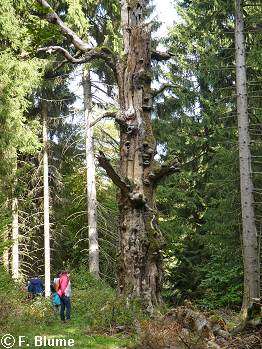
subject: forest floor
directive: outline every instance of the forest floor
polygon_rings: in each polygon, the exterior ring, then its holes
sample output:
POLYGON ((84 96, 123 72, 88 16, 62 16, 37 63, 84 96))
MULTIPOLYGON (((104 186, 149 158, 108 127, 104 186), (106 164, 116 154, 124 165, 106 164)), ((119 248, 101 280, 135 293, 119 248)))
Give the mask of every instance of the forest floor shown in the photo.
MULTIPOLYGON (((133 343, 134 338, 128 335, 120 335, 111 336, 106 334, 102 335, 91 335, 89 329, 78 321, 74 320, 64 323, 58 320, 57 323, 52 322, 52 324, 43 324, 37 323, 33 326, 29 328, 27 324, 16 323, 14 322, 11 329, 6 332, 14 336, 16 343, 12 348, 16 349, 30 347, 36 347, 35 342, 35 338, 42 337, 42 347, 38 339, 39 348, 45 348, 48 346, 44 344, 44 335, 48 339, 64 339, 67 341, 73 338, 74 342, 73 349, 122 349, 129 346, 133 343), (19 345, 19 336, 26 336, 21 338, 21 340, 26 342, 19 345)), ((3 336, 2 332, 0 336, 3 336)))
MULTIPOLYGON (((152 349, 204 349, 211 348, 216 349, 220 348, 233 349, 262 349, 262 330, 260 325, 256 330, 252 329, 233 337, 230 332, 239 321, 239 313, 225 309, 208 312, 204 312, 196 308, 190 303, 172 309, 165 307, 158 309, 153 317, 147 317, 135 303, 126 308, 126 301, 117 295, 114 290, 102 281, 89 280, 75 282, 76 286, 80 285, 81 289, 76 287, 72 298, 72 320, 68 322, 61 322, 58 314, 52 306, 50 300, 40 296, 33 301, 28 299, 25 290, 20 290, 15 287, 12 280, 0 271, 0 348, 28 348, 66 347, 61 345, 39 344, 40 337, 43 343, 45 337, 49 340, 74 341, 73 349, 125 349, 129 348, 152 349), (16 342, 13 346, 4 346, 1 340, 6 333, 12 335, 16 342), (19 344, 19 335, 23 342, 19 344), (35 337, 38 341, 35 346, 35 337)), ((8 343, 11 338, 7 338, 8 343)))
MULTIPOLYGON (((73 348, 78 349, 125 349, 129 348, 150 349, 162 349, 167 348, 180 349, 184 349, 188 348, 193 349, 215 348, 238 349, 258 349, 262 348, 262 334, 261 329, 248 331, 237 336, 231 337, 226 331, 227 327, 220 317, 216 318, 208 317, 203 313, 184 306, 179 307, 169 311, 165 316, 158 317, 154 319, 146 319, 141 322, 142 337, 140 338, 135 334, 135 330, 129 324, 120 326, 115 324, 111 326, 102 326, 98 322, 97 326, 84 320, 76 311, 71 321, 65 322, 60 322, 59 315, 54 309, 50 313, 50 305, 45 300, 41 300, 34 303, 24 299, 20 304, 22 309, 16 308, 17 312, 13 314, 13 308, 7 307, 3 307, 3 302, 0 302, 0 340, 4 334, 11 334, 15 339, 16 343, 12 348, 16 349, 29 347, 33 348, 60 347, 66 347, 63 345, 39 344, 39 338, 36 346, 35 339, 41 337, 43 343, 44 337, 49 340, 56 339, 69 341, 74 340, 73 348), (44 305, 48 304, 47 313, 50 317, 46 316, 42 317, 40 310, 41 304, 44 305), (23 342, 19 345, 19 335, 23 342), (8 315, 8 311, 12 314, 11 318, 8 315), (30 312, 23 313, 30 308, 30 312), (5 323, 5 316, 9 317, 5 323), (196 332, 196 327, 200 328, 196 332), (213 337, 213 341, 208 341, 213 337), (219 342, 219 346, 215 345, 219 342)), ((236 313, 223 311, 223 317, 228 323, 236 318, 236 313)), ((0 348, 5 348, 4 345, 0 343, 0 348)))

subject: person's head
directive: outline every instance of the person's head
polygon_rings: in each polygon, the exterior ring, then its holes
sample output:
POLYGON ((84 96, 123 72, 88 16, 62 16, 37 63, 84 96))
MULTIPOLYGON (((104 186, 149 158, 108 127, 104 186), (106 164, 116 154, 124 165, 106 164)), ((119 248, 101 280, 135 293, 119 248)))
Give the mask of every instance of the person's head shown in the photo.
POLYGON ((67 276, 65 277, 70 278, 70 273, 67 271, 65 270, 61 272, 60 277, 63 276, 67 276))
POLYGON ((61 273, 61 271, 59 271, 56 276, 58 279, 60 277, 61 273))

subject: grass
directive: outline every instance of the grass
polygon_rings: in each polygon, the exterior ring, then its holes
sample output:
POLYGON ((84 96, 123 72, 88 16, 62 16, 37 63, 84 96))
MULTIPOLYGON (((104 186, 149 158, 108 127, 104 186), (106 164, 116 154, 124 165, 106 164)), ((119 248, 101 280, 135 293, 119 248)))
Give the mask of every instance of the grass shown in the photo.
MULTIPOLYGON (((17 344, 12 348, 18 348, 35 347, 34 340, 35 336, 45 336, 49 339, 67 339, 65 340, 74 339, 74 344, 73 348, 78 349, 119 349, 131 345, 135 339, 131 337, 117 336, 112 337, 105 335, 90 335, 90 331, 86 325, 78 321, 74 320, 64 323, 57 319, 58 320, 48 324, 35 323, 30 326, 27 323, 23 324, 13 321, 11 326, 2 329, 1 334, 10 333, 15 337, 17 344), (25 336, 25 342, 19 347, 18 342, 19 336, 25 336)), ((45 348, 49 346, 38 346, 38 348, 45 348)))
MULTIPOLYGON (((50 300, 43 297, 39 297, 32 301, 27 299, 27 295, 25 291, 20 291, 9 276, 0 269, 0 338, 5 334, 11 334, 16 338, 16 344, 11 348, 46 348, 51 346, 35 345, 35 336, 45 337, 48 339, 74 340, 74 349, 117 349, 129 347, 135 343, 135 338, 131 334, 119 333, 114 332, 114 336, 109 335, 116 326, 124 326, 131 329, 135 316, 141 317, 141 312, 135 306, 127 308, 124 300, 120 298, 112 288, 104 282, 93 279, 86 271, 82 272, 78 271, 77 276, 73 280, 74 290, 72 300, 72 321, 64 323, 60 321, 59 314, 52 309, 50 300), (23 336, 26 342, 19 346, 18 342, 19 336, 23 336)), ((61 345, 55 345, 54 348, 65 347, 61 345)), ((0 348, 5 348, 2 346, 0 341, 0 348)))

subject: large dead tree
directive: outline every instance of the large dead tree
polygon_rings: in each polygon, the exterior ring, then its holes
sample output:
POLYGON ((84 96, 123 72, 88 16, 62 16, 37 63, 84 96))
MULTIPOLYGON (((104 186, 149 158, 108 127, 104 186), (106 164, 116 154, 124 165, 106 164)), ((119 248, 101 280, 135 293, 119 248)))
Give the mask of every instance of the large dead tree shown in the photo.
POLYGON ((153 105, 153 96, 157 94, 151 90, 151 60, 154 59, 158 61, 170 59, 170 54, 151 51, 151 26, 145 22, 145 11, 149 0, 121 0, 121 21, 124 51, 120 58, 108 48, 103 47, 91 48, 74 32, 66 26, 45 0, 37 0, 38 3, 45 7, 48 11, 46 18, 49 22, 59 27, 61 32, 70 40, 76 50, 76 55, 73 55, 60 46, 52 46, 39 49, 40 52, 60 52, 70 63, 83 63, 98 59, 104 60, 114 73, 118 87, 120 112, 111 115, 119 125, 120 131, 120 148, 119 171, 117 172, 102 152, 98 158, 100 164, 105 170, 114 183, 120 189, 118 199, 120 215, 120 241, 118 277, 119 291, 131 298, 138 297, 149 310, 160 301, 160 289, 162 278, 162 255, 163 239, 157 223, 157 212, 155 202, 155 192, 158 182, 164 177, 173 173, 178 170, 177 164, 174 160, 160 166, 154 159, 156 152, 156 142, 152 131, 151 116, 153 105))

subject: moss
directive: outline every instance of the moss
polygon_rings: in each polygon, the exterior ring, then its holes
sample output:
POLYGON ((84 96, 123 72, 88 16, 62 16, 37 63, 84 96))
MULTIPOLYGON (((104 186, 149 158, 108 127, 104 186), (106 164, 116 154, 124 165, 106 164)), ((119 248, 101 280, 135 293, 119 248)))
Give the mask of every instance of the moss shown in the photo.
POLYGON ((235 329, 235 327, 238 325, 236 323, 232 322, 227 322, 227 330, 230 332, 235 329))
POLYGON ((160 170, 161 166, 159 162, 155 160, 153 160, 151 168, 151 171, 155 173, 156 172, 160 170))
POLYGON ((127 3, 129 8, 133 9, 138 3, 138 0, 128 0, 127 3))
POLYGON ((96 48, 95 50, 99 53, 99 52, 103 52, 108 53, 113 55, 114 53, 109 47, 105 46, 102 45, 102 46, 96 48))
POLYGON ((210 318, 213 322, 217 322, 222 320, 221 316, 217 313, 215 313, 211 315, 210 318))
POLYGON ((158 252, 161 249, 162 245, 162 237, 160 236, 160 232, 152 228, 151 223, 151 222, 153 218, 151 215, 150 218, 147 219, 145 226, 147 234, 147 241, 148 239, 149 247, 150 251, 154 252, 158 252))

